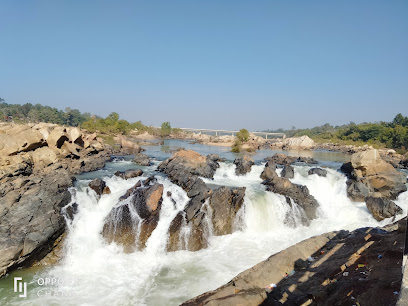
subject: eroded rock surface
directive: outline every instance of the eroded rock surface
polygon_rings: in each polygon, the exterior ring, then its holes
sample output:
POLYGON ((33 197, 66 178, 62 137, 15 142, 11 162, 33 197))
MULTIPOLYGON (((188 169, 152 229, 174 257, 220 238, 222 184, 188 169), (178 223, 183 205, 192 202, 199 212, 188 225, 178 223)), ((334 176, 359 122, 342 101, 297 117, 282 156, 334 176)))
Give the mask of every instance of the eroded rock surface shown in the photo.
POLYGON ((380 155, 377 150, 369 150, 353 154, 349 163, 345 163, 340 169, 348 176, 347 187, 348 196, 353 200, 362 202, 367 197, 383 197, 389 199, 394 199, 402 192, 408 190, 405 184, 407 180, 406 175, 399 172, 390 164, 381 159, 380 155))

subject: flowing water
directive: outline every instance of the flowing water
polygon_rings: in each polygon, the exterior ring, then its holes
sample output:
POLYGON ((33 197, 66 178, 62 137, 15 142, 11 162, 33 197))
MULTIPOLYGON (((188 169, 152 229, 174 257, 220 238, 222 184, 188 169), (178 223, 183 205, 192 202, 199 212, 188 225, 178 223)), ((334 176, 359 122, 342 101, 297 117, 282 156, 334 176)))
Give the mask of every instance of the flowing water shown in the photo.
MULTIPOLYGON (((258 162, 246 176, 235 176, 235 167, 231 162, 235 157, 227 148, 211 147, 176 141, 167 141, 164 146, 148 147, 146 153, 156 158, 155 165, 148 167, 139 167, 126 160, 120 160, 110 163, 102 170, 79 176, 77 184, 71 191, 79 210, 72 223, 68 221, 68 229, 64 247, 64 260, 59 264, 49 268, 34 268, 15 271, 0 282, 0 304, 33 305, 176 305, 203 292, 217 288, 239 273, 275 253, 309 237, 330 231, 343 229, 352 230, 360 227, 385 225, 392 220, 375 221, 366 208, 364 203, 354 203, 346 197, 346 177, 337 170, 348 156, 327 152, 295 152, 314 156, 328 171, 327 177, 307 176, 309 166, 295 165, 295 176, 292 182, 307 186, 319 203, 318 218, 308 226, 301 226, 302 209, 293 203, 292 209, 286 202, 283 196, 266 191, 259 177, 264 167, 262 159, 275 153, 268 150, 261 150, 253 158, 258 162), (236 230, 233 234, 222 236, 212 236, 210 225, 208 229, 209 248, 194 252, 184 251, 166 252, 167 232, 172 219, 182 210, 188 201, 186 193, 155 170, 160 161, 172 155, 171 151, 179 146, 195 150, 203 154, 216 153, 228 158, 215 173, 214 180, 203 179, 210 186, 243 186, 247 188, 244 204, 237 216, 234 226, 236 230), (159 182, 164 185, 164 194, 170 190, 177 205, 173 205, 169 197, 164 197, 159 222, 148 241, 145 250, 126 254, 120 245, 106 243, 101 234, 105 219, 122 195, 139 180, 144 179, 154 173, 159 182), (103 177, 112 193, 98 199, 86 186, 94 177, 103 177), (22 276, 28 283, 28 298, 20 298, 13 291, 12 280, 13 276, 22 276), (131 168, 142 168, 145 176, 126 180, 111 175, 117 170, 124 170, 131 168), (54 279, 58 284, 45 284, 54 279)), ((405 210, 401 217, 407 214, 408 192, 400 195, 396 202, 405 210)), ((186 238, 190 234, 186 225, 183 229, 186 238)))

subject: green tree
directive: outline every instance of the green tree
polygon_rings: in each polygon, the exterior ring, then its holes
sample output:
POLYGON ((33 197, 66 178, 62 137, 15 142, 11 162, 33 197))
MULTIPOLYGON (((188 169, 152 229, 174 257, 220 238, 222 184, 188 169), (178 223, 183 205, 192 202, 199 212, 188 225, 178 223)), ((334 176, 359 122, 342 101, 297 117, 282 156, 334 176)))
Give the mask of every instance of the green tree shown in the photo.
POLYGON ((161 135, 163 136, 167 136, 171 134, 172 130, 170 123, 171 122, 163 122, 161 126, 161 135))
POLYGON ((244 129, 242 129, 237 133, 236 137, 242 142, 244 142, 248 141, 249 137, 249 133, 248 130, 244 129))

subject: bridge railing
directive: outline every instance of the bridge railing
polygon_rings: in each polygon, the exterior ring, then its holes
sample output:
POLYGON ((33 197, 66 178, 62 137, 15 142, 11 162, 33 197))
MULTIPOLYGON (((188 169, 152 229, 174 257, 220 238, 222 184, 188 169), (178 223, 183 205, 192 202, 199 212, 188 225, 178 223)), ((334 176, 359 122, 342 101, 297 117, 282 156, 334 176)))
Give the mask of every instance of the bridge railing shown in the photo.
MULTIPOLYGON (((182 130, 188 132, 210 133, 215 133, 216 137, 219 134, 231 134, 232 136, 236 135, 239 131, 231 130, 210 129, 204 129, 186 128, 179 128, 182 130)), ((260 132, 249 132, 256 135, 263 136, 267 139, 268 139, 268 135, 270 137, 279 137, 286 138, 286 135, 283 133, 278 133, 260 132)))

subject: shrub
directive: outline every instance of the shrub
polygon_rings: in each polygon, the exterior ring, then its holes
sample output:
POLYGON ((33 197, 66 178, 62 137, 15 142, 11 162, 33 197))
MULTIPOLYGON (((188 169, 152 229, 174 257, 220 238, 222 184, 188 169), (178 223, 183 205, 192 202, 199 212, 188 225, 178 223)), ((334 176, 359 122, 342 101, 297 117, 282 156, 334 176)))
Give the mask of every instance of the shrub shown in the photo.
POLYGON ((248 130, 244 129, 242 129, 237 133, 236 137, 242 142, 244 142, 248 141, 249 137, 249 133, 248 130))

